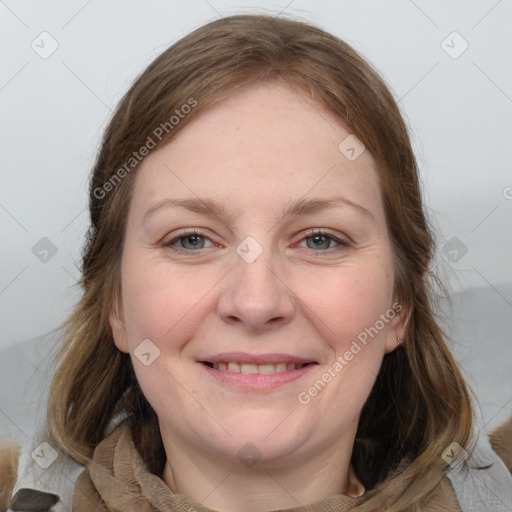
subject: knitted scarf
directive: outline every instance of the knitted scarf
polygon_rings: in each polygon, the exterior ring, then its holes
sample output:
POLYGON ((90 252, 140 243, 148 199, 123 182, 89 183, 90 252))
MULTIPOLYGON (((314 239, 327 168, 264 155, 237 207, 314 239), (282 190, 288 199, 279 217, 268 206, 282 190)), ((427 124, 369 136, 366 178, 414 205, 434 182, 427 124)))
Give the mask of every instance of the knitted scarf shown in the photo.
MULTIPOLYGON (((92 460, 78 478, 73 493, 73 512, 212 512, 212 509, 206 507, 184 495, 174 493, 162 479, 150 473, 135 447, 128 424, 124 421, 106 438, 96 447, 92 460)), ((307 505, 288 508, 285 512, 330 512, 361 511, 366 510, 364 503, 368 496, 353 498, 342 494, 337 494, 307 505)), ((429 505, 425 510, 447 512, 460 510, 453 489, 445 477, 429 496, 429 505)), ((404 483, 395 477, 391 482, 384 482, 371 493, 378 492, 382 485, 392 485, 395 495, 404 490, 404 483)))

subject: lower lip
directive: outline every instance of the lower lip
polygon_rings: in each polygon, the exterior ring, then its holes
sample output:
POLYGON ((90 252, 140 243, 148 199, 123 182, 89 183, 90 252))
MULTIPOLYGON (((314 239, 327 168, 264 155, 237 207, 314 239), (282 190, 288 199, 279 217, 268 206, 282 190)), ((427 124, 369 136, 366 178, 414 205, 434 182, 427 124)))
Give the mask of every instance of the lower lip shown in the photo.
POLYGON ((231 372, 226 370, 220 370, 212 368, 202 363, 199 363, 211 376, 219 381, 219 382, 249 390, 264 390, 273 389, 300 378, 310 372, 317 364, 310 364, 299 369, 289 370, 282 372, 278 372, 271 374, 247 374, 231 372))

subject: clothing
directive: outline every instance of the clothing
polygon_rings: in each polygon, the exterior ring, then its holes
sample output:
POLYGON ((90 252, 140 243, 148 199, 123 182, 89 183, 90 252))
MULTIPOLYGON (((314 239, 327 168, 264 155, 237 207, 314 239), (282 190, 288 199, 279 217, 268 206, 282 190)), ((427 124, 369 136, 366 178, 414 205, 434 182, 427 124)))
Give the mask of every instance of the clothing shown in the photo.
MULTIPOLYGON (((59 497, 55 504, 48 498, 51 508, 41 509, 56 512, 66 511, 83 512, 212 512, 212 510, 183 495, 176 494, 159 478, 148 471, 134 445, 128 423, 123 420, 96 448, 92 463, 86 468, 64 461, 57 467, 36 470, 33 463, 27 465, 32 468, 27 472, 27 467, 21 468, 20 476, 29 474, 32 487, 59 497)), ((449 473, 449 478, 444 477, 425 501, 421 509, 430 512, 472 511, 512 512, 512 477, 496 454, 489 448, 480 445, 475 452, 473 462, 491 464, 491 468, 466 472, 462 470, 455 470, 449 473), (464 486, 469 486, 465 491, 464 486)), ((339 494, 318 501, 312 504, 286 509, 286 512, 331 512, 360 511, 366 497, 354 498, 339 494)), ((393 485, 393 494, 397 496, 404 488, 405 482, 399 478, 400 468, 376 488, 393 485)), ((13 491, 20 491, 27 481, 21 478, 13 491)), ((13 510, 29 510, 18 507, 15 494, 13 510)))

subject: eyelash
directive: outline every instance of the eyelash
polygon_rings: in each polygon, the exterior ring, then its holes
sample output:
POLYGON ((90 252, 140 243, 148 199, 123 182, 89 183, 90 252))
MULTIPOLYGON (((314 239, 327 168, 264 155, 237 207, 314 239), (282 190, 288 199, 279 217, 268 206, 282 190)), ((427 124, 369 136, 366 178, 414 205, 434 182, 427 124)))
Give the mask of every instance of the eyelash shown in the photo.
MULTIPOLYGON (((323 250, 318 250, 307 248, 306 249, 315 253, 330 252, 334 250, 346 249, 353 246, 353 244, 347 240, 341 239, 324 230, 315 228, 306 231, 300 242, 318 236, 323 236, 330 239, 339 245, 338 247, 330 248, 323 250)), ((180 232, 179 234, 163 244, 164 246, 169 248, 175 252, 181 254, 189 254, 200 251, 200 249, 195 250, 174 247, 172 246, 182 239, 192 236, 199 236, 213 243, 216 243, 211 240, 203 233, 196 229, 180 232)))

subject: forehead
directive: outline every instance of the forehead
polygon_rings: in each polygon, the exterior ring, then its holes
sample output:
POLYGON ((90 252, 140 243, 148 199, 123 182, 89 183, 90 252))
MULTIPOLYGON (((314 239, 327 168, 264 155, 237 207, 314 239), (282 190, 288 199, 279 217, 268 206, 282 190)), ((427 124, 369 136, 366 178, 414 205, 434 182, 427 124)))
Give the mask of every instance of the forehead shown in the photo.
POLYGON ((350 159, 339 149, 350 133, 338 118, 305 95, 280 85, 258 84, 243 88, 228 98, 199 114, 168 143, 146 157, 137 174, 132 207, 141 211, 168 197, 213 197, 224 204, 225 208, 242 212, 249 208, 266 212, 300 197, 315 196, 331 196, 338 192, 354 202, 362 203, 378 216, 382 207, 378 177, 370 150, 365 150, 355 159, 350 159))

